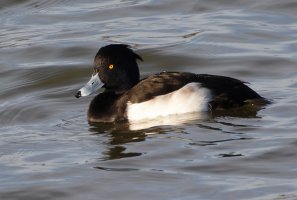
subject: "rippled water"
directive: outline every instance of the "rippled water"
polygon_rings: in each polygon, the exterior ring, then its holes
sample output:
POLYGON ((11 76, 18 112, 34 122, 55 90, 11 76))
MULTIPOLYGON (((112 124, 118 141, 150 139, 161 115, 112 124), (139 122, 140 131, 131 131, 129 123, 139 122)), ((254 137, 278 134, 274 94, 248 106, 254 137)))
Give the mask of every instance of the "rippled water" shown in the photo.
POLYGON ((208 1, 204 0, 192 1, 115 0, 111 1, 56 0, 52 1, 40 0, 1 0, 0 5, 0 186, 0 199, 181 199, 185 200, 204 199, 297 199, 297 109, 296 105, 297 71, 297 4, 294 0, 208 1), (200 120, 191 117, 172 125, 149 122, 144 129, 142 124, 126 126, 106 125, 89 125, 86 120, 86 111, 91 98, 75 99, 73 95, 89 78, 93 58, 99 47, 111 43, 129 43, 144 59, 140 66, 142 76, 161 71, 185 71, 232 76, 250 82, 251 87, 274 102, 253 116, 224 116, 200 120))

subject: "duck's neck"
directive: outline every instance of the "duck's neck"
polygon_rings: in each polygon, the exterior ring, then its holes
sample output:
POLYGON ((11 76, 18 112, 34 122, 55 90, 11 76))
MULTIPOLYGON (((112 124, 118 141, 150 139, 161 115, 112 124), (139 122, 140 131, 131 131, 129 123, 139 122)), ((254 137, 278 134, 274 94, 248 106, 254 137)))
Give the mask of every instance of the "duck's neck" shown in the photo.
POLYGON ((137 84, 138 82, 136 83, 126 83, 116 88, 111 88, 105 87, 105 89, 104 93, 113 93, 117 95, 123 94, 124 93, 129 90, 137 84))
POLYGON ((139 79, 135 80, 126 81, 122 84, 121 84, 115 88, 111 87, 105 86, 105 92, 112 93, 114 93, 118 95, 124 93, 132 88, 139 83, 139 79))

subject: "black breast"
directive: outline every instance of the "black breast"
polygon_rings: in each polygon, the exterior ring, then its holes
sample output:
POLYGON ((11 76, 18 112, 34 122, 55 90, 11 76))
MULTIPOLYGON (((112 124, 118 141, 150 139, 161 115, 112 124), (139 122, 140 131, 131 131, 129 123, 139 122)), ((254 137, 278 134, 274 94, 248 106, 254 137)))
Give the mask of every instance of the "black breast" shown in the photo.
POLYGON ((98 95, 91 101, 88 112, 88 120, 91 122, 110 122, 119 121, 123 119, 125 114, 126 104, 126 102, 121 102, 125 99, 121 98, 124 95, 117 94, 113 92, 103 92, 98 95))

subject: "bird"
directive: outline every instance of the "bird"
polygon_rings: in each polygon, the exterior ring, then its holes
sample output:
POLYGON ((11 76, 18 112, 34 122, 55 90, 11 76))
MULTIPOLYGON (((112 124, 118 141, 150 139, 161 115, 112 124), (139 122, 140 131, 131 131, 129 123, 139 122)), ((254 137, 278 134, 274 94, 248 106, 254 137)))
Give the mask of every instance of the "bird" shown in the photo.
POLYGON ((123 44, 110 44, 100 48, 94 59, 93 66, 93 73, 90 80, 75 95, 77 98, 91 95, 101 88, 104 90, 94 97, 89 106, 87 114, 89 122, 110 122, 115 123, 128 121, 151 120, 160 117, 164 117, 172 115, 179 115, 187 113, 206 113, 235 108, 239 108, 252 102, 260 102, 265 104, 270 102, 245 84, 247 83, 237 79, 225 76, 205 74, 197 74, 189 72, 166 72, 166 71, 151 75, 141 79, 137 61, 143 61, 142 57, 133 51, 130 46, 123 44))

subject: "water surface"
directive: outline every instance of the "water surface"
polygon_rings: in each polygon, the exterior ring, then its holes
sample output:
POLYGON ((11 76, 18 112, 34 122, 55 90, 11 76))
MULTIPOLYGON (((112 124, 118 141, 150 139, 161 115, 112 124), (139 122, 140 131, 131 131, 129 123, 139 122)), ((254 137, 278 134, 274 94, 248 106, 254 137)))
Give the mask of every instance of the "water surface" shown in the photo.
POLYGON ((108 1, 57 0, 53 1, 39 0, 5 0, 0 3, 0 136, 0 199, 173 199, 194 200, 199 199, 297 199, 297 119, 296 115, 297 63, 297 5, 293 0, 279 1, 202 1, 163 1, 145 0, 123 1, 118 0, 108 1), (144 58, 144 62, 139 63, 142 76, 163 71, 186 71, 230 76, 249 82, 252 88, 273 102, 255 115, 225 116, 203 119, 190 118, 177 124, 149 124, 145 127, 138 125, 89 125, 86 120, 86 110, 92 97, 77 99, 73 95, 90 77, 92 60, 99 48, 110 43, 127 43, 144 58))

